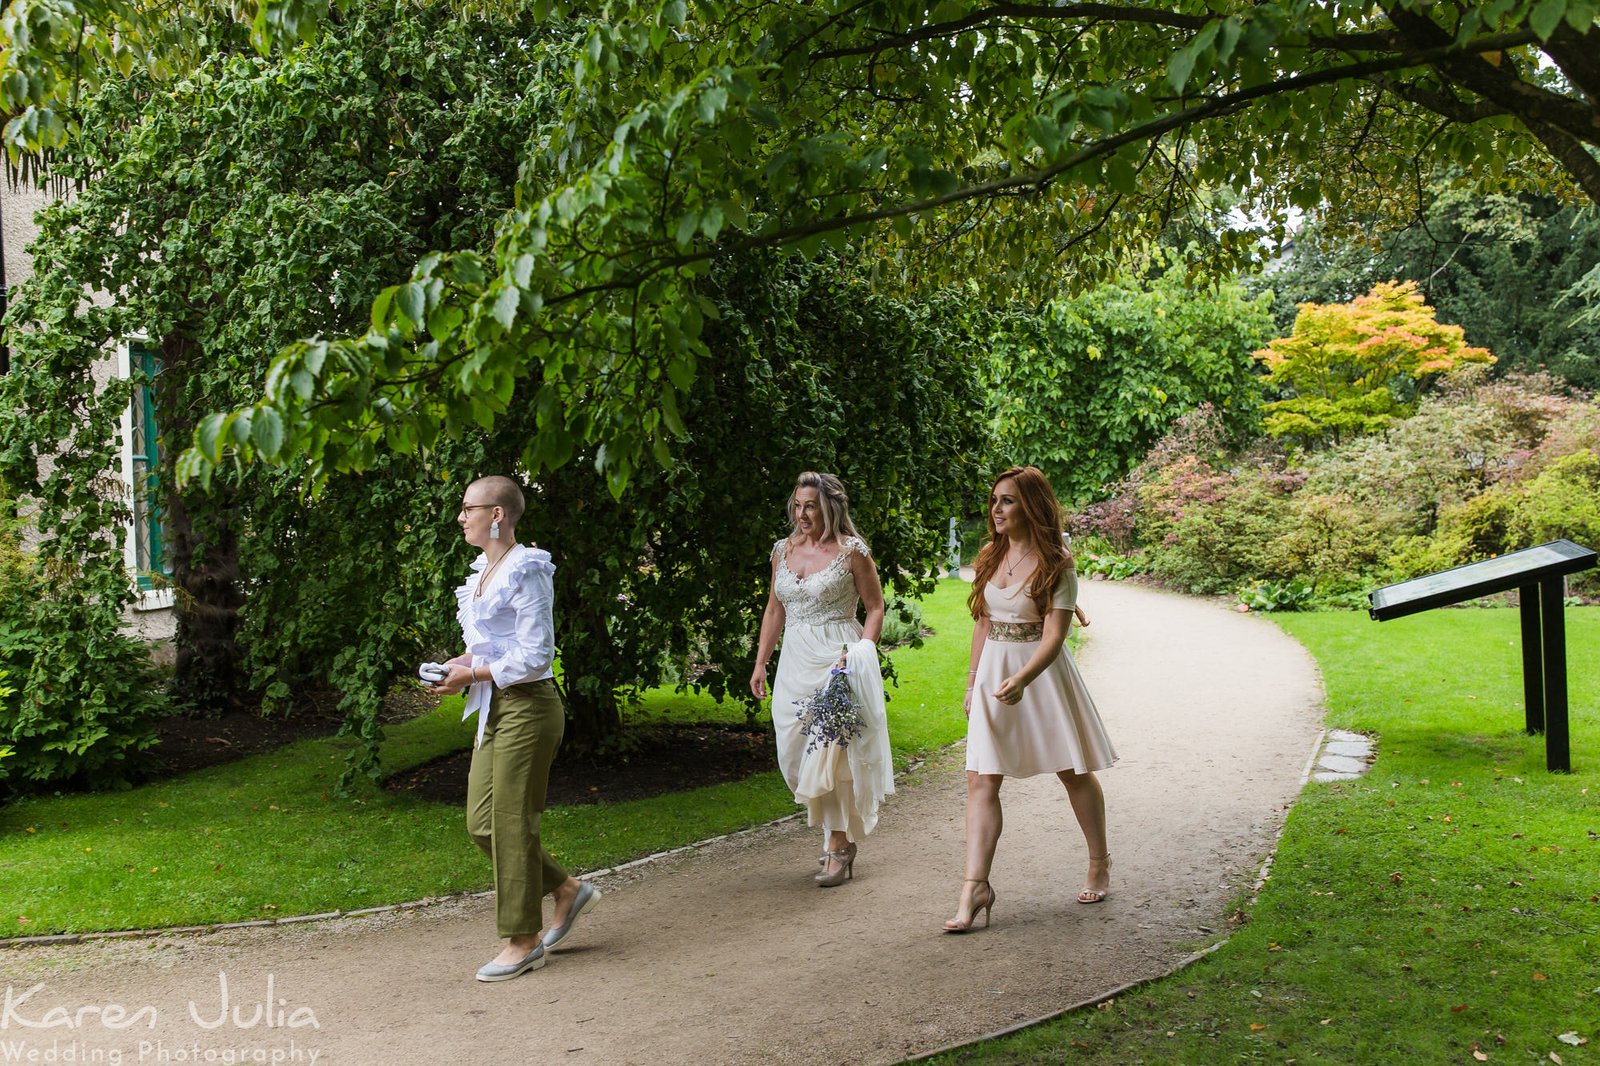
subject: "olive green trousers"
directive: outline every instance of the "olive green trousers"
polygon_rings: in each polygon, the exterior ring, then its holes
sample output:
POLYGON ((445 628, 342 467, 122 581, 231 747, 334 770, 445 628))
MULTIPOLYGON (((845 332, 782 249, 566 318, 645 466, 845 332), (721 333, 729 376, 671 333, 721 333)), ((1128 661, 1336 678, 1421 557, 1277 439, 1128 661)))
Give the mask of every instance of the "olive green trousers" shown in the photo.
POLYGON ((542 929, 542 897, 563 883, 569 875, 541 848, 540 823, 545 806, 550 767, 564 733, 565 708, 552 679, 546 679, 495 690, 483 740, 473 755, 468 779, 467 822, 471 838, 492 860, 496 893, 496 923, 499 937, 533 935, 542 929))

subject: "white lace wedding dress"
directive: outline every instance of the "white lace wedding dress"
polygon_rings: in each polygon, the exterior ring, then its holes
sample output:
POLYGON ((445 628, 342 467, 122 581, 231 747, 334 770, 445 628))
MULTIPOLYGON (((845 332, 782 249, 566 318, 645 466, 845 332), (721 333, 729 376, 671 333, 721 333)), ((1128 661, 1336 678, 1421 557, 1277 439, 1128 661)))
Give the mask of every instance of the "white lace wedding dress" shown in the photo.
POLYGON ((852 842, 873 832, 883 798, 894 792, 892 754, 889 743, 882 682, 875 645, 862 639, 862 628, 856 617, 859 599, 850 564, 852 554, 870 555, 865 544, 855 537, 845 538, 838 556, 821 570, 801 578, 788 569, 788 540, 779 540, 773 550, 776 594, 785 611, 785 626, 772 691, 771 712, 775 727, 780 768, 797 801, 807 806, 809 825, 821 825, 825 831, 844 831, 852 842), (845 745, 816 745, 808 752, 808 736, 801 727, 799 702, 827 684, 844 648, 848 648, 847 675, 855 705, 863 717, 863 732, 845 745))

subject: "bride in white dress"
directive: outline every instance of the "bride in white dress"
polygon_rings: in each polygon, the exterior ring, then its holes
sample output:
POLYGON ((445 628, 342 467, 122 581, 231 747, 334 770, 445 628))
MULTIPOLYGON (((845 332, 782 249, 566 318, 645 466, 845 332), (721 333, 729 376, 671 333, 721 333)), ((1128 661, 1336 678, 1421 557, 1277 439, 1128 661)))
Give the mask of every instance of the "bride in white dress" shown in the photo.
POLYGON ((824 827, 825 849, 816 883, 833 888, 852 876, 858 840, 873 831, 882 799, 893 792, 893 768, 876 647, 884 619, 884 602, 878 573, 849 515, 848 497, 840 480, 830 473, 801 473, 787 505, 793 532, 775 544, 771 556, 772 584, 761 627, 750 690, 757 699, 767 698, 767 663, 782 633, 782 650, 773 682, 771 712, 775 728, 780 769, 797 802, 806 805, 810 824, 824 827), (845 744, 815 743, 801 725, 799 702, 823 688, 841 665, 846 668, 853 701, 862 718, 863 731, 845 744), (857 621, 858 603, 865 606, 865 623, 857 621))

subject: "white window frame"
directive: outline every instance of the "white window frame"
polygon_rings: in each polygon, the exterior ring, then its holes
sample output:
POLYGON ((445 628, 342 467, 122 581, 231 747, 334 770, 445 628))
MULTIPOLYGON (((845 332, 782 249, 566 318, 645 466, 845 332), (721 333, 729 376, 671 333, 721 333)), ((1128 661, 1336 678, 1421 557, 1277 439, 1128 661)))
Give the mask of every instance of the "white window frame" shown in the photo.
MULTIPOLYGON (((130 401, 123 409, 120 422, 121 435, 120 452, 121 482, 132 503, 134 489, 133 428, 134 402, 131 396, 130 401)), ((168 588, 141 590, 133 606, 136 611, 150 611, 170 609, 175 605, 175 590, 168 588)), ((123 530, 123 555, 130 580, 136 584, 139 571, 137 539, 133 525, 134 513, 130 506, 130 518, 123 530)), ((124 381, 131 378, 131 350, 134 345, 146 345, 150 343, 147 336, 135 333, 125 338, 117 346, 117 376, 124 381)))

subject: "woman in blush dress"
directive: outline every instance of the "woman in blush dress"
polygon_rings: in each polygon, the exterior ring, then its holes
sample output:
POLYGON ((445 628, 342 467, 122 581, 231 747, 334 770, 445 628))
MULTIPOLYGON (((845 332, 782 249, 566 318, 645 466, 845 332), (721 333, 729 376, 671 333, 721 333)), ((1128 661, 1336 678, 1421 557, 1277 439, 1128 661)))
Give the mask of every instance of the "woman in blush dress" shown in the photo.
POLYGON ((1107 846, 1103 795, 1093 772, 1110 766, 1117 758, 1065 642, 1078 588, 1072 557, 1062 537, 1062 511, 1044 474, 1034 467, 1013 467, 998 475, 989 498, 989 540, 975 561, 975 577, 968 604, 975 621, 965 707, 968 719, 965 877, 955 916, 944 924, 945 932, 967 933, 981 910, 987 926, 997 896, 988 879, 1002 825, 1000 791, 1004 778, 1054 773, 1064 785, 1089 849, 1088 883, 1076 898, 1081 904, 1099 903, 1108 895, 1110 858, 1107 846))
POLYGON ((810 472, 800 474, 787 504, 792 533, 775 544, 771 554, 772 584, 760 631, 750 690, 758 700, 767 697, 767 663, 782 633, 783 647, 773 682, 771 707, 781 771, 796 800, 807 807, 809 824, 823 826, 825 841, 817 885, 834 888, 852 876, 858 840, 874 831, 882 799, 894 791, 892 762, 876 648, 885 615, 881 585, 868 548, 850 519, 848 494, 833 474, 810 472), (840 744, 809 733, 802 721, 800 703, 824 688, 840 667, 845 668, 853 703, 862 720, 860 733, 840 744), (857 621, 858 603, 865 606, 865 623, 857 621))

